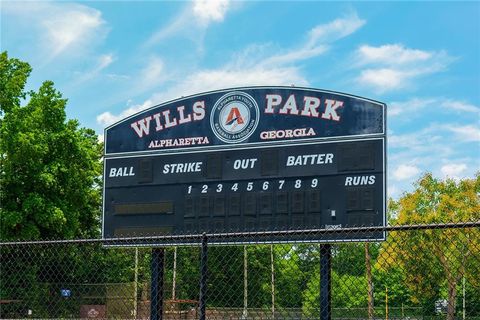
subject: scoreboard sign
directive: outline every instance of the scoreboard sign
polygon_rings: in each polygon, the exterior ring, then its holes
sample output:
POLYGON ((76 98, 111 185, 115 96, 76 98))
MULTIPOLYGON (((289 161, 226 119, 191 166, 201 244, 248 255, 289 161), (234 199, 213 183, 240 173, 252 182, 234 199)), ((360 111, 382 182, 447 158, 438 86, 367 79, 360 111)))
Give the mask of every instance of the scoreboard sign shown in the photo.
MULTIPOLYGON (((151 235, 200 234, 204 232, 215 234, 292 230, 325 229, 366 226, 384 226, 386 209, 385 170, 385 105, 375 101, 343 94, 320 90, 290 87, 251 87, 217 91, 191 96, 156 106, 118 122, 105 130, 103 231, 104 239, 151 235)), ((356 232, 351 234, 329 233, 319 239, 313 233, 286 239, 278 236, 262 237, 260 241, 286 241, 298 240, 314 242, 384 240, 384 232, 369 233, 356 232)), ((210 242, 259 242, 253 235, 251 237, 214 239, 210 242)))

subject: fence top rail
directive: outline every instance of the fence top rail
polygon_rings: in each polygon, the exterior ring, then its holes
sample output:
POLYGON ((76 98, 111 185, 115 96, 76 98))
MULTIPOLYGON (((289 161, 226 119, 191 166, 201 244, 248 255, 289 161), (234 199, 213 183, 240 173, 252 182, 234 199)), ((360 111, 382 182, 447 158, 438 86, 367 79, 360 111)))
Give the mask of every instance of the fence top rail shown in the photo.
POLYGON ((4 246, 64 244, 101 243, 105 245, 133 245, 137 242, 143 242, 138 246, 145 246, 145 241, 150 242, 153 244, 157 241, 176 241, 180 240, 189 241, 199 241, 186 245, 199 245, 202 237, 222 239, 245 237, 259 237, 257 238, 276 236, 300 236, 306 234, 316 234, 320 235, 324 234, 339 233, 371 232, 390 231, 432 230, 433 229, 447 229, 470 228, 480 227, 480 220, 476 221, 433 224, 418 224, 404 225, 378 226, 358 227, 311 229, 272 231, 250 232, 209 233, 199 234, 183 234, 155 236, 127 237, 122 238, 96 239, 79 239, 57 240, 14 241, 8 241, 0 242, 0 247, 4 246))

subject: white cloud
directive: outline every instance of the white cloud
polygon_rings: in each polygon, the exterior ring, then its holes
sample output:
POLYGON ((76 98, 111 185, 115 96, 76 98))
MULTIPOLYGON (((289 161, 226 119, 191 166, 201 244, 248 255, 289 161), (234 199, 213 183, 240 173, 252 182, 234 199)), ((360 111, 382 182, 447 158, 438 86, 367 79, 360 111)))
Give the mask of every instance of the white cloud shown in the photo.
POLYGON ((315 46, 318 42, 327 43, 334 41, 347 36, 353 33, 363 26, 367 22, 364 20, 359 18, 357 14, 354 12, 344 17, 337 19, 331 22, 326 24, 322 24, 315 27, 309 32, 308 46, 311 47, 315 46))
POLYGON ((280 54, 275 54, 262 61, 262 64, 266 66, 292 63, 321 55, 329 49, 329 44, 335 41, 345 37, 353 33, 363 26, 367 22, 364 20, 359 18, 356 13, 351 13, 344 17, 325 24, 320 24, 311 29, 308 33, 306 41, 299 46, 280 54))
POLYGON ((406 101, 394 101, 388 104, 388 117, 406 116, 410 119, 420 111, 423 109, 432 108, 437 112, 438 111, 441 106, 445 112, 466 113, 480 114, 480 108, 474 105, 464 101, 446 99, 442 97, 428 98, 420 98, 416 97, 406 101))
POLYGON ((295 84, 300 86, 304 86, 308 84, 307 80, 300 74, 298 69, 291 67, 281 67, 270 69, 259 68, 255 67, 241 70, 227 68, 199 71, 188 76, 182 81, 163 92, 156 94, 150 99, 156 101, 164 101, 196 93, 218 89, 232 87, 263 85, 288 85, 295 84))
POLYGON ((111 79, 121 80, 132 79, 129 82, 128 87, 120 93, 123 97, 133 97, 163 85, 165 81, 169 78, 169 74, 165 71, 165 63, 159 56, 152 56, 145 59, 145 63, 142 68, 131 75, 131 76, 112 74, 106 76, 111 79))
POLYGON ((68 49, 76 46, 85 42, 86 39, 93 35, 93 31, 103 24, 100 11, 90 9, 85 7, 80 10, 77 8, 64 11, 59 10, 59 14, 54 15, 41 22, 46 31, 47 40, 53 49, 52 57, 54 57, 68 49))
POLYGON ((139 81, 137 85, 141 88, 145 90, 152 87, 165 80, 166 75, 165 73, 163 60, 155 56, 150 59, 148 63, 141 71, 138 77, 139 81))
POLYGON ((426 51, 407 48, 400 44, 389 44, 376 47, 364 45, 357 49, 354 56, 354 66, 362 69, 355 81, 362 86, 371 87, 380 93, 403 88, 411 85, 412 81, 417 78, 439 72, 444 71, 453 60, 445 51, 426 51))
POLYGON ((109 73, 105 75, 110 79, 115 80, 125 80, 130 79, 130 76, 125 74, 124 74, 109 73))
MULTIPOLYGON (((408 167, 413 167, 426 172, 430 172, 435 176, 443 178, 448 177, 455 179, 473 177, 480 169, 480 127, 470 121, 461 123, 459 118, 454 122, 450 120, 449 123, 431 123, 422 128, 416 130, 409 126, 408 133, 388 133, 388 170, 390 178, 389 186, 394 185, 398 190, 407 191, 412 190, 413 183, 418 177, 419 173, 408 178, 409 169, 412 175, 417 170, 408 167)), ((443 99, 439 98, 431 98, 432 104, 423 105, 420 98, 417 108, 432 107, 424 113, 429 113, 433 110, 438 110, 443 99)), ((423 125, 421 121, 416 121, 413 126, 423 125)), ((411 99, 412 105, 416 99, 411 99)), ((428 98, 423 100, 429 102, 428 98)))
MULTIPOLYGON (((443 177, 448 176, 455 179, 467 177, 473 177, 476 172, 480 171, 480 147, 479 140, 473 141, 470 133, 464 133, 465 137, 453 131, 460 130, 465 127, 473 129, 474 125, 466 125, 459 123, 453 123, 448 125, 435 123, 417 131, 411 131, 406 134, 389 134, 388 139, 388 172, 392 179, 389 181, 389 185, 393 185, 399 190, 407 191, 412 189, 412 184, 419 175, 414 175, 406 179, 410 166, 414 167, 423 171, 431 172, 434 176, 443 177)), ((477 140, 480 138, 477 130, 477 140)), ((413 168, 412 173, 417 171, 413 168)))
POLYGON ((457 179, 461 178, 463 172, 465 172, 467 168, 467 165, 463 163, 452 163, 444 165, 443 165, 440 170, 444 177, 447 178, 457 179))
MULTIPOLYGON (((293 63, 318 56, 326 52, 329 48, 329 44, 332 42, 347 36, 353 33, 363 26, 367 21, 360 19, 356 13, 352 13, 346 16, 325 24, 320 24, 311 29, 308 33, 306 41, 299 46, 293 48, 279 54, 273 54, 261 61, 261 64, 266 67, 293 63)), ((253 46, 253 48, 259 48, 259 46, 253 46)))
POLYGON ((80 76, 71 84, 73 85, 77 85, 84 82, 92 79, 99 75, 100 73, 115 61, 115 58, 113 54, 105 54, 98 57, 97 61, 95 66, 89 70, 80 74, 80 76))
POLYGON ((106 24, 100 11, 84 5, 60 2, 17 2, 10 1, 2 3, 3 11, 8 15, 12 15, 15 19, 19 41, 24 40, 23 38, 35 35, 34 38, 36 43, 30 44, 39 50, 32 50, 36 55, 41 54, 46 62, 65 54, 80 55, 90 50, 93 44, 104 38, 107 32, 106 24))
POLYGON ((442 108, 443 107, 452 110, 460 111, 462 112, 475 113, 479 114, 480 112, 480 107, 474 105, 463 101, 446 100, 441 103, 442 108))
POLYGON ((328 50, 328 45, 317 45, 313 47, 306 47, 308 46, 298 48, 293 50, 290 50, 282 54, 274 55, 271 56, 262 61, 261 64, 266 67, 270 66, 274 66, 286 64, 291 64, 295 62, 315 57, 322 54, 328 50))
POLYGON ((358 84, 374 87, 380 92, 388 91, 394 89, 402 88, 407 84, 406 80, 416 75, 416 71, 407 71, 399 70, 388 68, 381 68, 379 69, 370 69, 362 70, 357 80, 358 84))
MULTIPOLYGON (((153 101, 157 103, 162 102, 197 93, 218 89, 233 87, 261 85, 288 85, 295 84, 299 86, 304 86, 308 85, 308 81, 302 76, 297 68, 291 67, 266 68, 254 66, 243 69, 238 69, 234 66, 226 66, 222 68, 201 70, 190 74, 181 80, 170 86, 165 90, 155 94, 143 103, 130 106, 118 114, 114 114, 110 112, 105 112, 96 117, 97 122, 103 126, 108 126, 124 118, 141 111, 153 105, 153 101)), ((148 82, 158 85, 159 79, 163 79, 161 64, 160 62, 155 69, 158 71, 147 72, 148 68, 145 68, 144 78, 139 80, 146 84, 147 86, 148 82)))
POLYGON ((421 61, 425 61, 431 58, 436 53, 413 49, 406 48, 402 45, 396 44, 392 45, 385 45, 377 47, 366 45, 361 46, 357 51, 357 55, 358 59, 357 63, 362 64, 368 64, 372 63, 376 64, 381 63, 391 65, 398 65, 421 61))
POLYGON ((115 59, 113 55, 114 54, 107 54, 100 56, 96 70, 102 70, 111 64, 115 59))
POLYGON ((215 22, 223 21, 230 4, 230 0, 193 0, 193 12, 195 16, 199 18, 202 23, 207 24, 212 21, 217 21, 215 22))
POLYGON ((452 148, 450 144, 442 143, 444 140, 442 134, 437 132, 429 132, 426 130, 420 130, 422 131, 399 135, 393 135, 388 138, 388 143, 389 147, 395 155, 395 157, 400 157, 404 156, 408 159, 419 157, 427 157, 433 154, 440 156, 446 157, 452 154, 452 148))
POLYGON ((203 40, 206 31, 212 22, 220 22, 224 20, 227 13, 232 7, 232 1, 228 0, 196 0, 191 2, 187 2, 187 6, 170 21, 153 33, 151 37, 145 42, 144 47, 148 48, 174 36, 178 38, 178 37, 182 36, 187 38, 198 45, 201 50, 203 44, 203 40))
POLYGON ((391 117, 395 117, 401 115, 405 115, 410 117, 414 113, 415 113, 424 108, 428 107, 437 102, 437 99, 429 98, 413 98, 407 101, 397 101, 391 102, 388 106, 387 114, 391 117))
POLYGON ((424 67, 418 66, 408 68, 399 66, 397 67, 375 68, 369 68, 362 70, 356 80, 357 83, 363 86, 371 87, 379 93, 401 89, 412 85, 412 81, 416 78, 443 71, 447 65, 437 64, 424 67))
POLYGON ((142 104, 131 106, 124 110, 120 113, 117 115, 115 115, 110 112, 105 112, 97 116, 96 119, 98 123, 106 127, 122 119, 141 111, 148 108, 152 106, 152 103, 149 99, 142 104))
POLYGON ((464 142, 480 142, 480 127, 477 125, 464 125, 458 124, 460 125, 444 125, 443 128, 452 132, 456 135, 456 138, 464 142))
POLYGON ((388 185, 387 193, 388 191, 387 197, 390 198, 397 198, 400 192, 400 190, 397 186, 388 184, 390 185, 388 185))
POLYGON ((173 21, 170 22, 165 26, 153 33, 143 46, 145 47, 149 47, 161 42, 166 39, 180 33, 190 33, 192 30, 192 28, 196 29, 198 33, 198 36, 203 38, 202 33, 205 31, 201 28, 197 28, 197 26, 193 26, 193 21, 191 14, 188 10, 183 10, 180 14, 175 17, 173 21))
MULTIPOLYGON (((308 33, 305 41, 297 46, 283 50, 274 50, 268 45, 252 45, 233 56, 230 62, 217 68, 203 69, 192 72, 189 68, 186 75, 176 70, 176 77, 167 77, 163 63, 160 59, 153 59, 150 66, 144 70, 145 75, 139 75, 138 87, 146 91, 152 83, 158 84, 166 79, 172 80, 170 85, 166 89, 152 95, 148 100, 150 106, 150 101, 161 102, 201 92, 231 87, 263 85, 286 85, 307 86, 308 82, 294 63, 321 55, 327 50, 331 41, 344 37, 354 32, 366 22, 358 18, 357 14, 352 14, 344 18, 335 20, 329 23, 316 26, 308 33)), ((103 125, 108 125, 126 116, 145 109, 145 103, 129 108, 118 115, 106 112, 97 117, 97 122, 103 125)))
POLYGON ((420 173, 420 169, 416 166, 415 165, 411 165, 401 164, 393 171, 393 177, 397 180, 407 180, 412 178, 416 176, 420 173))
MULTIPOLYGON (((388 140, 389 148, 396 149, 408 149, 410 153, 413 151, 434 154, 437 156, 447 157, 453 146, 456 146, 460 143, 468 143, 480 141, 480 129, 477 125, 464 124, 460 123, 444 124, 432 123, 429 126, 415 132, 411 132, 407 134, 396 135, 394 134, 390 136, 388 140)), ((474 146, 479 149, 478 145, 474 146)))
POLYGON ((240 68, 245 67, 245 65, 254 66, 265 68, 276 68, 280 66, 291 65, 297 62, 316 57, 328 51, 332 42, 347 36, 351 34, 363 26, 366 22, 358 17, 356 13, 351 13, 343 18, 340 18, 328 23, 318 25, 312 28, 307 34, 306 40, 294 47, 284 50, 280 50, 277 48, 270 50, 272 46, 268 44, 258 45, 259 44, 251 45, 241 52, 229 65, 234 65, 240 68))

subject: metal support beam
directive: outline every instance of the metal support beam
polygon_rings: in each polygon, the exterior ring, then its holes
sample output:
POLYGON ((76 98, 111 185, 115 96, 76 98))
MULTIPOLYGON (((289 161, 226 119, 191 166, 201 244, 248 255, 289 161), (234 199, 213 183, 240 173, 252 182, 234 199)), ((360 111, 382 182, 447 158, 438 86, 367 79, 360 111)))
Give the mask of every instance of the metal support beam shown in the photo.
POLYGON ((151 307, 150 320, 162 320, 163 318, 164 284, 164 268, 165 248, 152 248, 151 267, 151 307))
POLYGON ((320 320, 331 320, 331 244, 321 244, 320 247, 320 320))

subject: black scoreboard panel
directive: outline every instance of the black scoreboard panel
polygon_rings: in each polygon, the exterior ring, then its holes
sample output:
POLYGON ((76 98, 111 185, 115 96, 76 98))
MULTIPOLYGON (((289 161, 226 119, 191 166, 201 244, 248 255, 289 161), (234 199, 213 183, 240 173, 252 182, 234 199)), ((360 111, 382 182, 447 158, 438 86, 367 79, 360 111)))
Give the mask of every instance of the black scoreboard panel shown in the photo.
MULTIPOLYGON (((110 238, 145 235, 220 233, 353 227, 360 226, 383 226, 385 213, 385 143, 383 138, 376 139, 275 146, 268 147, 222 150, 106 159, 104 207, 104 238, 110 238)), ((320 239, 307 234, 297 238, 304 241, 373 240, 384 239, 384 232, 370 233, 355 233, 348 236, 330 233, 320 239)), ((239 239, 225 238, 223 242, 227 241, 239 242, 239 239)), ((242 237, 243 242, 260 240, 242 237)), ((261 238, 266 241, 274 241, 282 238, 261 238)))

